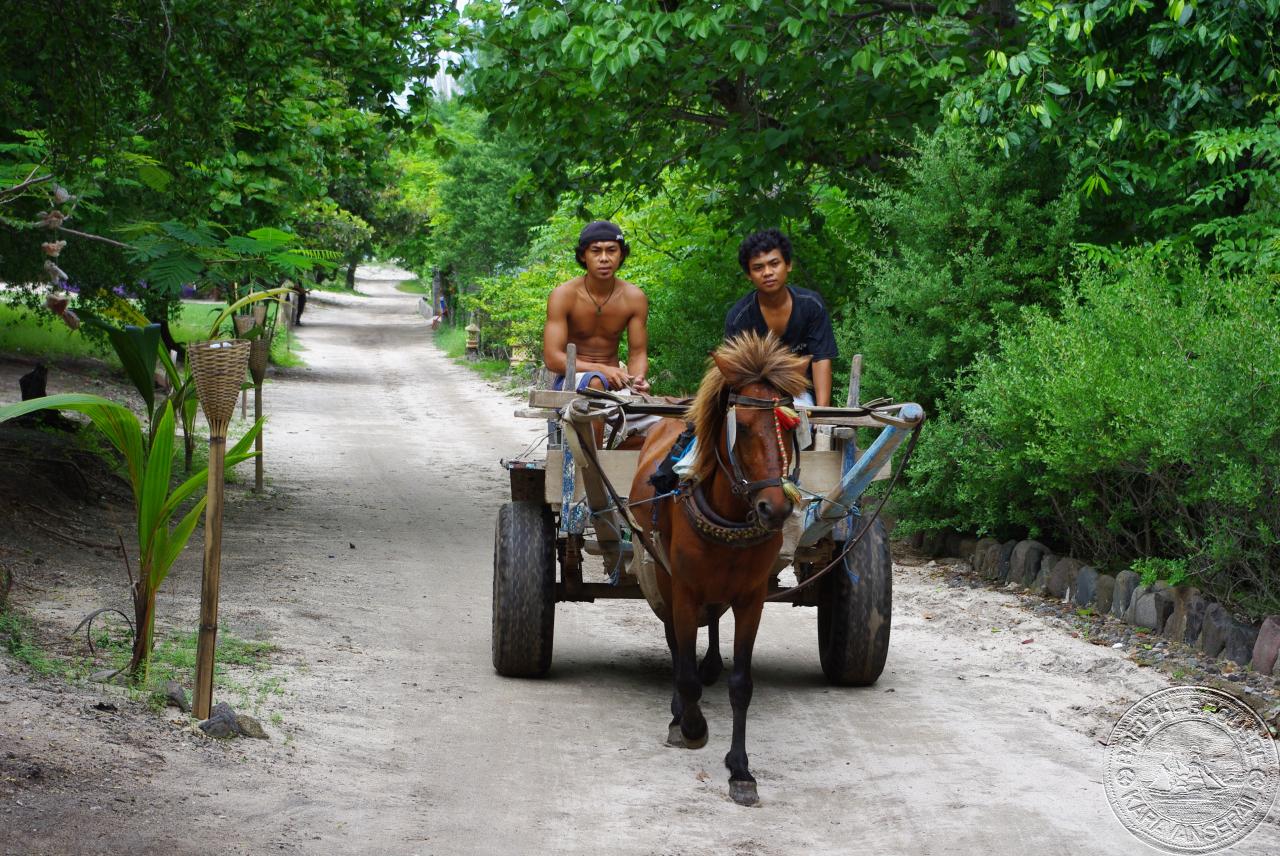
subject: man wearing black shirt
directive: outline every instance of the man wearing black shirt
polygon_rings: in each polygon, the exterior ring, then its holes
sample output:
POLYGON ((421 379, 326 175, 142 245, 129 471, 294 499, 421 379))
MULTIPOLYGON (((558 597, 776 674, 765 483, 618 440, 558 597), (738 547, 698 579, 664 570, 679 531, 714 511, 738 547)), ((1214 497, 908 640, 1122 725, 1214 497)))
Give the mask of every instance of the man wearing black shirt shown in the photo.
POLYGON ((830 407, 832 383, 832 361, 838 354, 830 319, 821 296, 814 291, 786 285, 792 266, 790 240, 777 229, 770 229, 747 236, 739 247, 739 263, 756 289, 738 301, 728 312, 725 323, 725 338, 748 331, 754 331, 762 335, 772 332, 796 354, 810 358, 809 372, 813 388, 813 402, 797 401, 802 404, 809 403, 830 407))

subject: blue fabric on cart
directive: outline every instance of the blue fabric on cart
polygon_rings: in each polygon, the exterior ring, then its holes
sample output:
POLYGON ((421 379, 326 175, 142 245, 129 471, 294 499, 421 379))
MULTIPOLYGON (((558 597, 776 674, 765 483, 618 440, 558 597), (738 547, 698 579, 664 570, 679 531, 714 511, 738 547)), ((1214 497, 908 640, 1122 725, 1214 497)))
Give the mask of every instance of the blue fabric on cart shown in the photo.
MULTIPOLYGON (((674 466, 674 471, 680 480, 686 479, 692 475, 696 452, 697 441, 695 437, 689 444, 674 466)), ((794 397, 795 405, 801 407, 811 407, 815 405, 811 392, 807 390, 794 397)))
MULTIPOLYGON (((605 376, 601 372, 591 371, 587 371, 577 376, 576 390, 580 391, 588 386, 593 378, 598 378, 605 389, 609 389, 609 384, 605 376)), ((559 391, 563 390, 565 378, 562 374, 554 377, 553 386, 553 390, 559 391)))

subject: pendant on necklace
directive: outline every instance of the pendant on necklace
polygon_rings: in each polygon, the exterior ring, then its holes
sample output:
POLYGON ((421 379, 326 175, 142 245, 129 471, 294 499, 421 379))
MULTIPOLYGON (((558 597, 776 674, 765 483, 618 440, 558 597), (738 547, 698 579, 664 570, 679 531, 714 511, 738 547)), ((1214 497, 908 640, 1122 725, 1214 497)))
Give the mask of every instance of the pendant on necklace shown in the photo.
POLYGON ((597 305, 596 309, 598 309, 596 313, 598 316, 602 314, 602 307, 601 305, 597 305))

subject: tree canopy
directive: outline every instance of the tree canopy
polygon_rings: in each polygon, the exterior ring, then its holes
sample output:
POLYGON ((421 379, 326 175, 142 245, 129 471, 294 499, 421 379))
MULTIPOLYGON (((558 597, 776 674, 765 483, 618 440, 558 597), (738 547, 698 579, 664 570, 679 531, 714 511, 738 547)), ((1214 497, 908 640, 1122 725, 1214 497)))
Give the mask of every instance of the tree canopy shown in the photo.
MULTIPOLYGON (((256 3, 116 0, 82 5, 54 22, 41 4, 16 4, 0 36, 0 187, 14 188, 42 175, 53 180, 0 198, 0 212, 8 227, 0 238, 0 279, 21 283, 39 276, 39 234, 30 232, 35 213, 50 206, 49 192, 56 182, 77 198, 72 223, 88 233, 110 234, 121 226, 163 222, 210 223, 235 234, 274 225, 319 235, 342 231, 360 249, 371 245, 345 226, 370 223, 406 227, 389 209, 396 200, 383 189, 396 183, 386 164, 395 137, 413 130, 414 112, 429 89, 411 85, 434 74, 439 66, 430 34, 455 17, 451 4, 426 0, 327 0, 256 3)), ((127 252, 99 247, 86 251, 72 244, 66 269, 81 285, 107 286, 136 280, 140 269, 127 252), (93 252, 95 264, 76 264, 76 252, 93 252)))

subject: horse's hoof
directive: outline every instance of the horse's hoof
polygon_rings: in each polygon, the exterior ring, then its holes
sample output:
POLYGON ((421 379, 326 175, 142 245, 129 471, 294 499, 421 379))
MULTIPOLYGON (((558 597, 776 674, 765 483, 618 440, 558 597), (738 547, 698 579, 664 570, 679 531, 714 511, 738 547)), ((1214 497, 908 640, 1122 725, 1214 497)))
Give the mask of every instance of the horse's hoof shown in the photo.
MULTIPOLYGON (((703 733, 698 738, 691 738, 681 732, 682 744, 687 748, 693 750, 701 749, 707 744, 709 731, 704 728, 703 733)), ((680 727, 676 726, 678 732, 680 727)))
POLYGON ((686 744, 678 723, 670 724, 667 741, 667 745, 675 747, 683 748, 686 744))
POLYGON ((730 795, 734 802, 740 805, 747 806, 751 806, 758 803, 759 799, 756 782, 752 781, 735 780, 731 780, 729 784, 730 788, 730 795))

